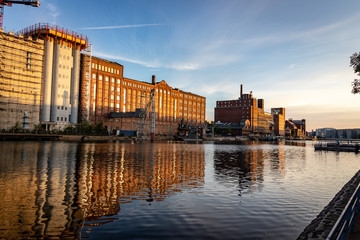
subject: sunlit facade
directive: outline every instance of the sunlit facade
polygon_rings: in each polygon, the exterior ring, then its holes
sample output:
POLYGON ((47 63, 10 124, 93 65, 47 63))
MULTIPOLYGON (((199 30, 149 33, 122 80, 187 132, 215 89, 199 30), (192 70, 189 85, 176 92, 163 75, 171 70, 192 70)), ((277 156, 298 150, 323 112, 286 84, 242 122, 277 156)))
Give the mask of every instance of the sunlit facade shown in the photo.
POLYGON ((44 50, 44 41, 39 39, 35 41, 30 37, 23 37, 23 35, 15 35, 11 32, 5 34, 0 27, 0 129, 8 129, 13 127, 17 124, 24 129, 33 129, 35 125, 39 124, 39 119, 40 105, 42 96, 41 92, 42 84, 43 62, 44 50))
POLYGON ((145 82, 123 77, 123 66, 117 63, 96 57, 87 55, 82 55, 81 93, 80 97, 81 101, 80 105, 81 121, 88 121, 93 124, 97 124, 101 122, 110 132, 117 130, 130 130, 135 131, 139 130, 139 118, 133 114, 139 109, 147 106, 148 116, 146 122, 148 127, 146 133, 150 132, 149 131, 151 111, 151 91, 154 90, 155 94, 155 119, 156 127, 155 133, 169 135, 176 133, 179 123, 194 126, 202 126, 205 121, 206 98, 198 95, 170 87, 164 80, 157 82, 155 76, 152 77, 151 82, 145 82), (86 77, 88 73, 91 77, 90 82, 86 77), (121 116, 115 113, 123 113, 121 116))
POLYGON ((282 134, 275 134, 278 135, 285 135, 285 108, 274 108, 271 114, 264 110, 264 99, 257 99, 253 97, 252 92, 248 94, 242 94, 242 84, 241 89, 240 97, 235 100, 224 100, 216 102, 216 106, 214 110, 214 118, 215 122, 230 123, 239 123, 244 120, 250 120, 251 133, 269 134, 273 134, 275 129, 277 129, 277 132, 282 134), (277 118, 280 119, 274 119, 274 114, 278 114, 277 118))
POLYGON ((42 39, 44 42, 44 57, 42 93, 42 100, 40 116, 40 121, 46 129, 63 128, 70 123, 74 124, 78 122, 79 105, 80 63, 80 52, 86 48, 88 43, 86 36, 79 35, 74 31, 47 24, 37 24, 17 32, 26 36, 30 36, 35 39, 42 39))

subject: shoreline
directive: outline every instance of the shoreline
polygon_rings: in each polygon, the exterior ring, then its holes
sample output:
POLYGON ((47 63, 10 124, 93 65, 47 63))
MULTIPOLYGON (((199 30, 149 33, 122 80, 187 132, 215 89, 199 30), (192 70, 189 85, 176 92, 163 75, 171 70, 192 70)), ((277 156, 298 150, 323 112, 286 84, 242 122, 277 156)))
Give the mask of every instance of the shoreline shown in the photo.
POLYGON ((303 232, 298 236, 297 240, 314 239, 326 239, 342 212, 360 182, 360 171, 358 171, 343 187, 334 197, 323 210, 319 213, 317 217, 311 221, 311 222, 308 226, 304 228, 303 232))
MULTIPOLYGON (((105 142, 124 141, 122 142, 131 141, 150 141, 149 137, 142 138, 138 138, 134 136, 128 136, 106 135, 99 136, 95 135, 73 135, 53 134, 49 134, 17 133, 0 133, 0 141, 64 141, 68 141, 91 142, 105 142)), ((243 143, 255 141, 264 142, 279 142, 274 140, 255 140, 248 136, 226 136, 222 137, 207 137, 198 142, 205 142, 228 143, 243 143)), ((154 141, 176 141, 180 142, 183 140, 178 140, 171 136, 166 136, 156 135, 154 141)), ((306 141, 309 139, 283 139, 289 141, 306 141)), ((193 142, 190 138, 188 141, 193 142)))

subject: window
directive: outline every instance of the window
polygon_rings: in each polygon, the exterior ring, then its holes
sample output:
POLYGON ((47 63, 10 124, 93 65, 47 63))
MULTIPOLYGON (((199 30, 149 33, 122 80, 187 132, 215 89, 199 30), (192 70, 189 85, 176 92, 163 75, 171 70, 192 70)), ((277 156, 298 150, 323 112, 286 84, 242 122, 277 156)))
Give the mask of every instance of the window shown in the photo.
POLYGON ((117 84, 120 84, 120 79, 117 79, 117 84))
POLYGON ((117 88, 117 92, 120 92, 120 88, 117 88))
POLYGON ((92 76, 95 80, 96 78, 96 74, 94 73, 93 72, 92 76))
POLYGON ((105 77, 105 81, 108 82, 109 80, 109 78, 107 77, 105 77))
POLYGON ((118 104, 116 104, 116 108, 119 108, 121 106, 118 104))
POLYGON ((94 84, 93 93, 93 98, 95 101, 96 97, 96 84, 94 84))
POLYGON ((103 79, 102 75, 99 75, 99 80, 102 80, 103 79))
POLYGON ((118 96, 116 97, 118 101, 120 100, 120 96, 118 96))
POLYGON ((113 78, 111 78, 111 82, 114 83, 115 81, 115 79, 113 78))
POLYGON ((115 99, 114 98, 114 95, 111 95, 111 100, 115 99))

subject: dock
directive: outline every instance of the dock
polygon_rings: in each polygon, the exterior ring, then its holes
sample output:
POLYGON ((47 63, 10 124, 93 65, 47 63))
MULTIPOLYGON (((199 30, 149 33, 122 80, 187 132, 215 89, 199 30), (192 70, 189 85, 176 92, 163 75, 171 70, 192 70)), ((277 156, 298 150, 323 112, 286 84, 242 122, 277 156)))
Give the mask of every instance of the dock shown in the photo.
POLYGON ((61 135, 55 134, 40 134, 22 133, 0 133, 0 140, 7 141, 48 141, 59 140, 61 135))
POLYGON ((319 143, 314 145, 315 151, 321 150, 328 151, 347 152, 355 152, 355 153, 359 152, 360 148, 360 144, 358 143, 341 143, 337 141, 337 142, 332 143, 326 142, 328 143, 319 143))

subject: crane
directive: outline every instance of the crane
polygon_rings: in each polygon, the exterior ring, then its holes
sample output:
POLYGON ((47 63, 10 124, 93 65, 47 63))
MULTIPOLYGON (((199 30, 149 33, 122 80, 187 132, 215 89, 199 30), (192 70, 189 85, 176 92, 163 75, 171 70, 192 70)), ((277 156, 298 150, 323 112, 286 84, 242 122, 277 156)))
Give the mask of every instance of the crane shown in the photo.
POLYGON ((0 0, 0 28, 4 27, 3 26, 3 20, 4 10, 4 6, 8 6, 11 7, 13 3, 14 4, 20 4, 29 5, 35 7, 39 7, 40 5, 39 1, 29 0, 0 0))
MULTIPOLYGON (((154 106, 155 92, 155 91, 153 88, 150 93, 150 97, 149 101, 145 104, 145 107, 140 109, 139 120, 139 131, 138 135, 140 138, 144 136, 145 132, 146 125, 147 121, 148 114, 150 110, 150 107, 154 106)), ((154 111, 154 109, 151 110, 154 111)), ((146 96, 141 96, 144 97, 146 96)), ((153 122, 153 119, 152 120, 153 122)))

